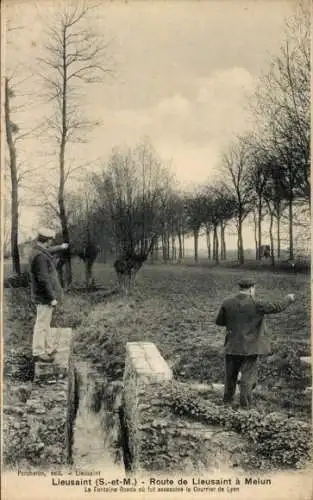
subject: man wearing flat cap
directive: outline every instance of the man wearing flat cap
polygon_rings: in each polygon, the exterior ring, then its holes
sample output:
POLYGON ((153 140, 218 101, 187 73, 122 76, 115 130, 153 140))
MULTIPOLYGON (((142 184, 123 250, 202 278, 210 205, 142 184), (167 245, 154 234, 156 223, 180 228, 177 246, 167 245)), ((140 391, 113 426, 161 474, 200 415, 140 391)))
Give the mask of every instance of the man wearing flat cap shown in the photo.
POLYGON ((255 284, 254 280, 243 280, 239 282, 239 293, 223 302, 216 319, 217 326, 226 326, 225 351, 225 375, 224 396, 223 400, 225 404, 232 404, 235 393, 239 372, 241 372, 240 389, 240 406, 243 408, 250 408, 252 401, 252 391, 256 385, 257 377, 257 360, 259 355, 268 355, 270 352, 270 345, 266 333, 266 327, 264 319, 265 315, 279 313, 285 310, 294 300, 294 295, 290 294, 279 301, 267 301, 256 299, 255 294, 255 284))
MULTIPOLYGON (((55 236, 55 232, 48 228, 41 228, 38 232, 37 238, 29 256, 29 267, 32 299, 36 305, 37 313, 33 336, 33 354, 35 361, 53 362, 55 350, 51 344, 50 333, 50 327, 53 309, 62 296, 62 288, 60 284, 52 256, 48 249, 55 236)), ((69 247, 67 243, 58 246, 58 250, 65 250, 69 247)))

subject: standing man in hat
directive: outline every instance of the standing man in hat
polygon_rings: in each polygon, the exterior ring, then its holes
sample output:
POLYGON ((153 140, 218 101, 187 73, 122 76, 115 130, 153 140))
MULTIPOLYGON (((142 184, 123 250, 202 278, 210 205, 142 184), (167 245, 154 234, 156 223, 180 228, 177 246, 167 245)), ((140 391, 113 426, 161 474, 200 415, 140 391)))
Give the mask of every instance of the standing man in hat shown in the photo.
MULTIPOLYGON (((50 362, 54 360, 55 349, 51 346, 50 331, 50 327, 53 309, 62 297, 62 288, 60 284, 53 259, 48 249, 55 237, 55 232, 47 228, 42 228, 38 231, 38 235, 29 257, 29 267, 31 287, 31 296, 36 305, 37 313, 33 337, 33 354, 35 361, 50 362)), ((65 251, 68 247, 68 243, 64 243, 58 248, 65 251)))
POLYGON ((257 380, 257 360, 259 355, 268 355, 270 351, 269 339, 266 336, 266 328, 264 318, 265 314, 273 314, 283 312, 294 300, 294 294, 289 294, 283 299, 275 302, 259 300, 255 298, 255 282, 250 280, 244 280, 239 283, 240 290, 238 294, 224 301, 217 316, 216 321, 217 326, 226 326, 225 351, 225 377, 224 396, 223 400, 225 404, 231 404, 234 398, 239 371, 241 372, 240 389, 240 406, 243 408, 250 408, 252 400, 252 390, 255 388, 257 380))

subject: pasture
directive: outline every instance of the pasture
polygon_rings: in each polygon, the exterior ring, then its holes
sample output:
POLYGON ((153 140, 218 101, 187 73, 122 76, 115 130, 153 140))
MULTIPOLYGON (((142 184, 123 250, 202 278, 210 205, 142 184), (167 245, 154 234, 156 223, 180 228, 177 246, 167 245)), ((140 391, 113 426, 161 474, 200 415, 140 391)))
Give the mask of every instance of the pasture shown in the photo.
MULTIPOLYGON (((270 271, 257 272, 230 268, 153 264, 148 264, 139 271, 132 296, 123 297, 116 290, 116 278, 111 264, 96 263, 94 273, 98 290, 87 293, 83 287, 84 274, 83 268, 78 262, 74 262, 74 288, 66 293, 62 305, 57 308, 53 321, 54 326, 71 326, 75 331, 75 351, 95 364, 100 373, 112 380, 121 378, 123 373, 124 349, 126 341, 153 341, 174 370, 175 378, 183 382, 200 383, 223 383, 224 366, 223 361, 224 330, 215 325, 215 318, 222 300, 237 291, 237 283, 243 276, 256 278, 258 297, 278 299, 288 293, 295 293, 296 301, 285 312, 267 317, 267 322, 272 344, 273 355, 260 361, 258 390, 256 394, 256 408, 261 412, 277 411, 310 422, 311 397, 303 391, 304 387, 311 384, 309 369, 301 365, 299 357, 310 355, 309 312, 309 276, 302 274, 278 273, 274 274, 270 271)), ((30 355, 32 332, 35 311, 26 289, 6 289, 4 315, 4 379, 5 385, 4 404, 14 404, 12 389, 22 383, 20 362, 25 372, 25 357, 30 355)), ((215 404, 221 404, 220 395, 216 395, 215 404)))

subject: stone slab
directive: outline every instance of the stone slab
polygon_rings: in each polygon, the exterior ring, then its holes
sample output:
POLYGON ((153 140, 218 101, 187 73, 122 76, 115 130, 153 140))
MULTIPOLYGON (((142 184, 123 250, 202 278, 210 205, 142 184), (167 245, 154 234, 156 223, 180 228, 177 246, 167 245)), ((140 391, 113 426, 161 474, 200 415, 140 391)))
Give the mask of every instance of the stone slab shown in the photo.
POLYGON ((128 431, 128 445, 132 458, 132 465, 133 471, 137 469, 138 462, 142 448, 147 446, 142 440, 142 434, 140 430, 140 425, 142 425, 142 410, 141 400, 150 384, 161 383, 171 380, 173 376, 172 371, 154 344, 150 342, 128 342, 126 345, 126 354, 124 376, 124 389, 123 393, 124 413, 125 424, 128 431))
POLYGON ((51 328, 50 335, 50 342, 53 347, 57 349, 53 363, 35 362, 35 380, 42 380, 54 378, 56 379, 65 377, 68 369, 68 362, 70 353, 72 334, 72 328, 51 328))
POLYGON ((55 356, 55 363, 59 366, 63 368, 67 368, 70 349, 71 345, 72 335, 72 328, 51 328, 51 335, 54 340, 53 345, 57 348, 57 352, 55 356))
POLYGON ((128 342, 126 345, 126 358, 124 378, 131 372, 143 379, 146 383, 154 381, 162 381, 171 380, 173 376, 172 371, 167 363, 161 355, 156 346, 150 342, 128 342))

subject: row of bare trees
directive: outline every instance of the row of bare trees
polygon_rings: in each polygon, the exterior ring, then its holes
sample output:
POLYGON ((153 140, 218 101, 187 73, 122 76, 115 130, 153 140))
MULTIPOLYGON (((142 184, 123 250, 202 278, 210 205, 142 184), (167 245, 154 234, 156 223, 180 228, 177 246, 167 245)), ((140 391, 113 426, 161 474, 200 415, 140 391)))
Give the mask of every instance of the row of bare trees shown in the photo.
MULTIPOLYGON (((221 160, 216 181, 201 186, 194 194, 178 192, 168 166, 158 155, 149 140, 144 140, 135 147, 126 149, 116 148, 103 164, 103 169, 86 179, 84 192, 69 194, 68 183, 82 168, 82 164, 72 163, 68 146, 83 141, 87 131, 94 125, 84 118, 82 100, 84 87, 101 81, 111 70, 108 64, 107 53, 108 45, 87 26, 90 10, 80 2, 75 6, 60 10, 48 31, 43 56, 37 60, 45 98, 53 107, 46 121, 45 134, 54 145, 53 172, 56 177, 56 185, 51 197, 48 193, 40 203, 48 212, 50 219, 55 218, 63 241, 71 241, 77 255, 93 255, 87 266, 87 281, 90 281, 90 263, 95 255, 95 248, 104 247, 116 255, 116 269, 120 277, 129 281, 149 255, 156 259, 160 252, 164 261, 184 259, 185 237, 192 235, 194 240, 194 257, 198 260, 199 237, 205 233, 209 258, 217 262, 226 259, 226 232, 229 225, 236 225, 238 261, 244 263, 243 227, 249 217, 253 218, 255 229, 256 258, 260 259, 264 220, 269 221, 269 235, 273 265, 276 257, 280 258, 281 224, 287 217, 289 226, 289 258, 294 259, 294 212, 300 207, 310 204, 310 19, 303 4, 299 5, 296 15, 287 27, 286 40, 279 55, 273 60, 267 74, 262 77, 256 93, 251 103, 255 124, 249 133, 233 142, 221 160), (277 251, 274 255, 274 240, 277 240, 277 251)), ((12 188, 11 193, 12 220, 11 245, 14 270, 20 272, 18 249, 18 179, 16 173, 16 127, 12 121, 10 104, 13 95, 7 78, 5 92, 5 120, 12 188)), ((70 285, 72 279, 70 250, 65 257, 65 282, 70 285)))
POLYGON ((194 260, 198 260, 198 237, 205 232, 208 246, 208 257, 217 263, 226 258, 226 241, 225 234, 228 224, 235 224, 237 235, 238 262, 244 263, 243 227, 248 217, 253 218, 255 226, 256 259, 261 259, 263 224, 268 221, 272 263, 281 257, 281 222, 288 221, 289 260, 294 260, 294 214, 296 210, 310 204, 310 21, 304 4, 299 5, 295 17, 286 27, 286 40, 279 55, 272 61, 268 73, 262 77, 252 104, 252 110, 256 118, 254 127, 249 133, 233 142, 222 158, 217 180, 209 185, 205 185, 192 195, 181 195, 173 190, 168 173, 163 168, 160 176, 160 161, 152 149, 143 144, 133 151, 114 153, 107 164, 102 177, 94 177, 99 206, 106 226, 111 228, 111 234, 118 254, 121 258, 132 255, 140 256, 145 260, 151 249, 155 255, 161 243, 163 261, 170 258, 181 260, 184 254, 184 239, 186 235, 194 235, 194 260), (275 255, 274 239, 277 243, 275 255), (175 248, 178 240, 178 254, 175 248))

